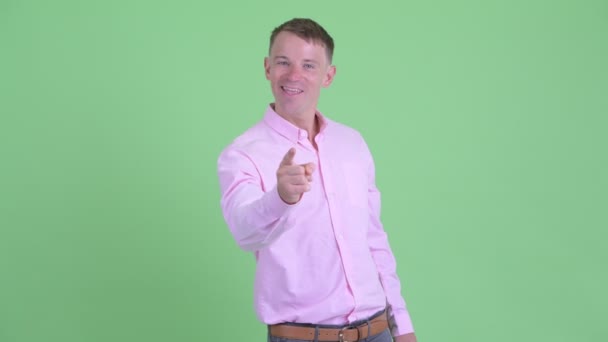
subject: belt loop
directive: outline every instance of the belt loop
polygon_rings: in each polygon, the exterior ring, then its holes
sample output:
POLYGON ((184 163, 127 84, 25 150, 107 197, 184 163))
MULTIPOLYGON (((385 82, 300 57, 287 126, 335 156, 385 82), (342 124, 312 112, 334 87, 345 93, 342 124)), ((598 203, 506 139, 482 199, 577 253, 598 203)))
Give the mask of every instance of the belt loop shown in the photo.
POLYGON ((368 329, 367 338, 370 338, 371 334, 371 326, 369 318, 365 319, 367 320, 367 327, 368 329))
POLYGON ((313 342, 318 342, 319 328, 319 326, 315 326, 315 331, 314 338, 313 342))

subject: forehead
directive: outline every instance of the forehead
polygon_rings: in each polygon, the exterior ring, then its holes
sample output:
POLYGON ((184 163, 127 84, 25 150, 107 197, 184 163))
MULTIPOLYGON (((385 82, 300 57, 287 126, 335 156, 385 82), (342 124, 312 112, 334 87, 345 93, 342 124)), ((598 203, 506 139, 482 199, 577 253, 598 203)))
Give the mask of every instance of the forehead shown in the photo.
POLYGON ((270 51, 270 56, 283 56, 295 59, 302 58, 311 59, 315 59, 319 61, 326 61, 326 54, 325 47, 322 43, 311 40, 308 42, 291 32, 283 31, 276 36, 270 51))

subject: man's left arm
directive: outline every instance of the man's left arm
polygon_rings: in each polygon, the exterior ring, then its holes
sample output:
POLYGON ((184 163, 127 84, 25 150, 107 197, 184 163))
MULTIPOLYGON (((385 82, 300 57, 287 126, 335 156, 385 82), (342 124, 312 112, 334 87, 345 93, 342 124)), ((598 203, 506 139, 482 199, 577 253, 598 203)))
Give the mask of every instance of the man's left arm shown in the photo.
POLYGON ((368 178, 368 200, 370 223, 368 233, 368 242, 371 253, 378 270, 380 279, 385 292, 390 315, 389 319, 392 323, 391 330, 396 342, 415 342, 416 338, 410 316, 406 306, 405 300, 401 294, 401 284, 396 271, 396 261, 389 244, 387 236, 380 219, 381 202, 380 197, 380 193, 375 184, 375 167, 373 159, 367 147, 364 142, 366 151, 368 168, 367 172, 368 178))

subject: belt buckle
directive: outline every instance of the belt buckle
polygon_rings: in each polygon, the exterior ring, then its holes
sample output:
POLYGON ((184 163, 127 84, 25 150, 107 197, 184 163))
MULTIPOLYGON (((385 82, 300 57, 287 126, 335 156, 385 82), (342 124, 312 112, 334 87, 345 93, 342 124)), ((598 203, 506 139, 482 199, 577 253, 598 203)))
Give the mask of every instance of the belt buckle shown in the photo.
POLYGON ((356 339, 352 341, 348 341, 344 339, 344 331, 345 331, 352 328, 352 327, 348 325, 341 328, 338 334, 339 342, 354 342, 359 340, 359 331, 360 330, 356 329, 357 333, 357 339, 356 339))

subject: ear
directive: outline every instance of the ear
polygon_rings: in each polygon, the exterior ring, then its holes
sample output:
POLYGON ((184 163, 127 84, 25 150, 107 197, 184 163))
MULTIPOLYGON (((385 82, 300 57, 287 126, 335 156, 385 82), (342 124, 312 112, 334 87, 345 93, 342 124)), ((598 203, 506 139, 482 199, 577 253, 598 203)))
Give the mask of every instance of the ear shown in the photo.
POLYGON ((265 75, 267 80, 270 80, 269 76, 270 72, 270 64, 269 57, 265 57, 264 59, 264 63, 265 75))
POLYGON ((336 68, 334 65, 330 65, 325 75, 324 80, 322 84, 323 87, 329 87, 331 84, 335 76, 336 72, 336 68))

